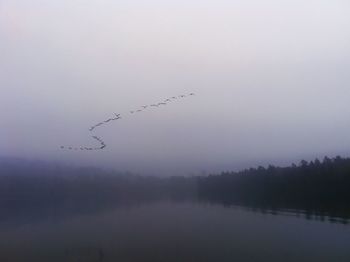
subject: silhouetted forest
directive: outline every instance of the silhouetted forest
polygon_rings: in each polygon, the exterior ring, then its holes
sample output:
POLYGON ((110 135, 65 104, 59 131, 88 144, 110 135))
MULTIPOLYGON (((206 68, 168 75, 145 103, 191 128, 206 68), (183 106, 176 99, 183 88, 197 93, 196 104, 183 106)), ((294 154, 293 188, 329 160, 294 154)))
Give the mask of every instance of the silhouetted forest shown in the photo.
MULTIPOLYGON (((332 214, 349 217, 350 197, 350 158, 338 157, 332 159, 325 157, 322 162, 316 159, 310 162, 303 160, 300 164, 287 167, 277 167, 273 166, 252 168, 237 172, 226 172, 216 175, 189 177, 166 177, 168 178, 138 176, 133 174, 94 168, 81 168, 20 160, 16 159, 0 159, 0 207, 10 213, 16 214, 20 212, 35 212, 39 210, 54 207, 53 212, 59 213, 59 210, 76 209, 80 207, 84 210, 89 210, 89 204, 93 207, 106 207, 127 202, 136 202, 151 201, 163 199, 175 199, 179 200, 194 199, 201 201, 219 203, 227 205, 242 205, 267 209, 288 209, 315 210, 332 214)), ((0 218, 6 213, 2 213, 0 218)))
POLYGON ((213 175, 198 178, 198 192, 199 198, 211 201, 219 201, 228 204, 240 204, 252 206, 258 206, 270 208, 297 208, 306 209, 323 210, 331 212, 348 212, 350 201, 350 159, 338 157, 332 158, 325 157, 322 162, 317 159, 310 162, 302 160, 299 165, 294 165, 287 167, 276 167, 271 165, 266 168, 262 167, 248 169, 238 172, 224 172, 219 175, 213 175))

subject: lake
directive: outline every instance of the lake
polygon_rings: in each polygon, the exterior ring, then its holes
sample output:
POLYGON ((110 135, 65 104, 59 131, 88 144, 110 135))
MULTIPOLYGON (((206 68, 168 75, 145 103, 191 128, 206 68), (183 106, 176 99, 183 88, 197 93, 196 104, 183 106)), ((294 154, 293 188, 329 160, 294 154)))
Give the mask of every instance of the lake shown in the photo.
POLYGON ((1 209, 0 231, 0 261, 76 261, 148 261, 152 262, 191 261, 253 261, 306 261, 328 261, 346 262, 350 261, 350 227, 347 220, 320 216, 314 216, 302 211, 291 210, 287 211, 265 210, 193 201, 169 201, 121 204, 104 208, 81 208, 67 207, 67 213, 53 207, 45 212, 40 212, 35 209, 31 212, 17 212, 10 216, 6 216, 7 209, 1 209))

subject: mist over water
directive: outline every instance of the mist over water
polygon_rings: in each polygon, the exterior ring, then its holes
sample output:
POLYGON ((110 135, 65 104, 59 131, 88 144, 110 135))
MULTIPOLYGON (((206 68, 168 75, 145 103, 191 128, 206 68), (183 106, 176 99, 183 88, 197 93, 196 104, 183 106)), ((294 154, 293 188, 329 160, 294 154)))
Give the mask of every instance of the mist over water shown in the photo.
POLYGON ((0 261, 18 262, 39 261, 75 262, 140 261, 195 261, 350 262, 350 190, 350 108, 349 104, 350 90, 350 2, 346 0, 203 0, 148 0, 0 0, 0 261))
POLYGON ((326 155, 349 155, 350 108, 348 103, 350 78, 348 71, 350 60, 349 2, 344 0, 326 1, 277 0, 261 1, 153 1, 55 1, 45 2, 38 0, 24 1, 2 0, 0 4, 0 90, 0 116, 1 122, 0 155, 115 168, 142 174, 170 175, 175 174, 199 174, 205 172, 238 169, 270 163, 284 165, 304 158, 312 159, 326 155), (124 114, 141 105, 154 103, 169 97, 192 92, 197 93, 195 98, 116 122, 95 132, 109 145, 105 150, 93 152, 66 152, 59 149, 59 145, 85 145, 91 143, 88 128, 102 119, 112 117, 113 112, 124 114))
POLYGON ((310 262, 350 262, 350 174, 350 84, 350 2, 346 0, 203 0, 148 0, 0 0, 0 261, 18 262, 39 261, 75 262, 140 261, 192 261, 310 262))

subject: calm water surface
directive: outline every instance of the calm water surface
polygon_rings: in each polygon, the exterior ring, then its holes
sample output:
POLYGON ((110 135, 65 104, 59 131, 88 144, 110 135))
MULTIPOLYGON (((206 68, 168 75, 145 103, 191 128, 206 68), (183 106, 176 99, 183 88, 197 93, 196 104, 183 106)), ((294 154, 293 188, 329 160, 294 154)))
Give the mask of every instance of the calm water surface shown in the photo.
POLYGON ((178 202, 165 201, 134 205, 125 205, 92 212, 69 212, 62 217, 60 211, 52 211, 46 216, 18 214, 17 218, 0 220, 0 261, 137 261, 216 261, 311 261, 325 261, 350 262, 350 226, 344 223, 329 223, 333 221, 305 219, 305 215, 292 212, 278 214, 271 212, 263 213, 241 208, 193 202, 178 202))

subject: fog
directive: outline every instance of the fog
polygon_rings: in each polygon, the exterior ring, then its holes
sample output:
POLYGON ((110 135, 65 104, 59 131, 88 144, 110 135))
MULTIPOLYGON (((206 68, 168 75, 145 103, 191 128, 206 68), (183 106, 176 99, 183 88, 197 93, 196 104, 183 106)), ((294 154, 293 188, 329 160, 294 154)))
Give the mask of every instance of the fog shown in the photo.
POLYGON ((239 1, 211 0, 201 1, 73 0, 48 1, 34 0, 0 0, 0 155, 45 160, 63 163, 108 167, 144 174, 168 175, 173 174, 196 174, 238 169, 271 163, 281 165, 301 160, 339 154, 348 156, 350 152, 350 87, 350 2, 343 0, 257 0, 239 1), (59 149, 61 145, 94 145, 91 135, 102 137, 107 146, 103 151, 72 151, 59 149), (133 115, 129 112, 143 105, 162 101, 166 98, 192 92, 196 95, 133 115), (87 128, 120 112, 122 119, 106 125, 91 133, 87 128))

